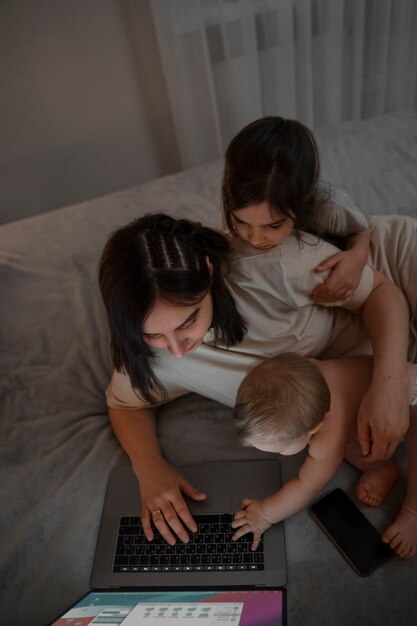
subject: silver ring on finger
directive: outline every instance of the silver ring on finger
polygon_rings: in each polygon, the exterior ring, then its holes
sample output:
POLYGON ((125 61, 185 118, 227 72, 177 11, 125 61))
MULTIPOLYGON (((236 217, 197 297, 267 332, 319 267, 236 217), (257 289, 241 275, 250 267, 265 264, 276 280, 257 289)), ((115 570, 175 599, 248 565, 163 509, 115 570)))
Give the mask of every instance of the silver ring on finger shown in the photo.
POLYGON ((156 516, 157 515, 162 515, 162 513, 160 509, 156 509, 151 512, 152 517, 156 516))

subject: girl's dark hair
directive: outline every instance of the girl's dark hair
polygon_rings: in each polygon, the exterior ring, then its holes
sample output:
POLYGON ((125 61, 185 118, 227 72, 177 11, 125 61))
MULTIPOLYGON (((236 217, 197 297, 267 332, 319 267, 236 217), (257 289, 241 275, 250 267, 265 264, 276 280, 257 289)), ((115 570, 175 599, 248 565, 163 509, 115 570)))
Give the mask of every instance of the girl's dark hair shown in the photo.
POLYGON ((295 230, 310 230, 315 225, 314 212, 315 195, 319 172, 319 158, 316 143, 312 132, 305 126, 296 120, 287 120, 277 116, 268 116, 255 121, 243 128, 233 139, 226 150, 225 165, 222 187, 224 217, 229 229, 233 233, 231 212, 266 201, 271 211, 275 211, 287 217, 295 217, 295 230))
POLYGON ((246 327, 224 278, 231 245, 223 234, 186 219, 178 220, 164 214, 148 214, 115 231, 108 240, 103 250, 99 266, 99 285, 106 310, 110 329, 113 363, 116 370, 126 370, 132 385, 146 401, 154 403, 157 396, 166 392, 153 371, 154 353, 143 338, 143 324, 158 299, 174 305, 187 306, 200 302, 210 290, 213 301, 213 315, 212 326, 215 336, 226 346, 238 343, 244 338, 246 327), (213 266, 211 272, 206 262, 207 257, 213 266))

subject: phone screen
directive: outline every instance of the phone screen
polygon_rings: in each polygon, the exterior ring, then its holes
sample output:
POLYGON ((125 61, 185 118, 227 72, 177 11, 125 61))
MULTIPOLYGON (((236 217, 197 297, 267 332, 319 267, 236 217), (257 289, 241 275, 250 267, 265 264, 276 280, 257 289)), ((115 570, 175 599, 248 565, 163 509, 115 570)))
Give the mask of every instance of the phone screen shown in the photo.
POLYGON ((358 508, 341 489, 336 489, 312 504, 311 509, 312 515, 336 545, 355 570, 359 575, 366 575, 372 572, 376 567, 393 554, 392 549, 386 544, 382 542, 380 534, 358 508))

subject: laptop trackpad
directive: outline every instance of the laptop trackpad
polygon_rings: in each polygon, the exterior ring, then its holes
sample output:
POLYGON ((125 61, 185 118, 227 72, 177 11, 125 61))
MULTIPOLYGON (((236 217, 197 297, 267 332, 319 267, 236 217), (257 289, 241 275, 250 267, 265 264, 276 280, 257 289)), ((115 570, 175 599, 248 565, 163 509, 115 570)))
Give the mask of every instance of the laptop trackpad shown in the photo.
POLYGON ((207 494, 206 500, 198 502, 187 497, 187 503, 192 514, 199 514, 219 512, 221 513, 228 512, 235 510, 233 506, 233 467, 226 463, 223 464, 211 464, 189 467, 180 468, 180 470, 193 486, 207 494))
POLYGON ((205 465, 184 467, 179 469, 194 486, 207 494, 206 501, 198 502, 187 499, 191 513, 194 514, 212 512, 233 512, 240 509, 243 498, 250 498, 263 499, 277 491, 281 486, 279 462, 275 459, 261 462, 241 462, 206 464, 205 465))

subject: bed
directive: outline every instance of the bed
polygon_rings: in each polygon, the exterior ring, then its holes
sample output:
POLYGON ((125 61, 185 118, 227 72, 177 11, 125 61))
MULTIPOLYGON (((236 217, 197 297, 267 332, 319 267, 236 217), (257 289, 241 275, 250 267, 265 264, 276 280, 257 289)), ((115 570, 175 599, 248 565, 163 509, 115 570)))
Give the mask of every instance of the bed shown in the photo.
MULTIPOLYGON (((97 288, 97 259, 109 231, 148 211, 163 210, 171 215, 193 218, 215 227, 220 224, 220 179, 223 162, 219 161, 152 181, 110 195, 0 227, 0 279, 2 302, 0 309, 1 379, 0 560, 2 626, 43 626, 89 589, 89 582, 107 479, 111 468, 130 463, 114 437, 106 415, 104 392, 110 378, 111 363, 106 323, 97 288)), ((355 575, 305 510, 285 522, 288 572, 288 609, 290 625, 345 625, 408 626, 417 622, 417 558, 404 562, 396 557, 365 579, 355 575)), ((322 178, 344 187, 366 214, 400 214, 417 216, 417 110, 392 113, 362 121, 348 122, 316 131, 322 162, 322 178)), ((228 408, 196 395, 187 395, 162 408, 158 415, 158 430, 164 454, 173 464, 190 464, 218 460, 268 458, 267 454, 240 447, 233 430, 228 408)), ((405 482, 403 478, 379 510, 362 509, 381 530, 392 520, 404 494, 405 482)), ((358 473, 345 463, 327 489, 338 485, 353 496, 358 473)), ((282 458, 283 480, 295 475, 304 455, 282 458)), ((402 444, 396 454, 403 466, 406 460, 402 444)))

